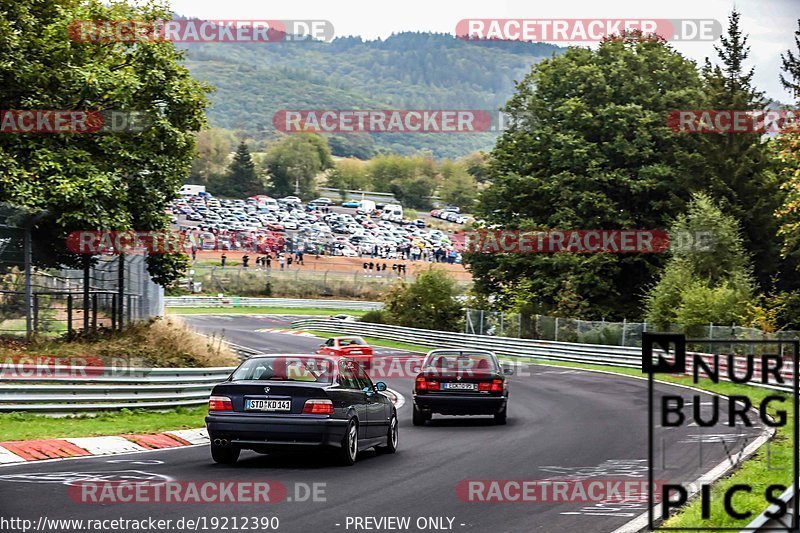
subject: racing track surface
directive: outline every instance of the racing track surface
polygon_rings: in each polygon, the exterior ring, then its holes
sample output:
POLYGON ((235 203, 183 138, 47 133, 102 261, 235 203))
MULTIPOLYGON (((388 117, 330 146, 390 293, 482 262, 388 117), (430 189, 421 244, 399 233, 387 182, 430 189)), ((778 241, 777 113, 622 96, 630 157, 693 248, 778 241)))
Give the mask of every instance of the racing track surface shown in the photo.
MULTIPOLYGON (((24 464, 0 468, 0 516, 36 519, 43 515, 49 518, 169 518, 278 516, 282 532, 368 531, 346 526, 346 517, 411 517, 410 529, 370 529, 374 531, 420 531, 413 522, 420 517, 452 517, 452 530, 482 532, 610 532, 647 510, 645 503, 476 503, 459 500, 455 489, 460 480, 538 480, 558 478, 622 478, 646 480, 647 439, 647 381, 605 374, 530 364, 511 378, 508 426, 494 426, 489 418, 436 418, 424 428, 411 426, 411 378, 384 378, 390 388, 403 394, 407 401, 399 410, 400 438, 398 454, 386 456, 364 451, 355 467, 337 467, 321 454, 263 455, 244 451, 237 466, 213 465, 206 446, 116 456, 24 464), (78 474, 96 477, 134 469, 138 477, 184 481, 281 481, 292 496, 297 483, 325 483, 325 501, 309 502, 286 501, 272 505, 234 504, 89 504, 73 502, 64 483, 78 474)), ((186 321, 196 329, 209 332, 225 330, 225 339, 267 352, 305 352, 317 347, 319 339, 285 334, 254 331, 289 324, 286 317, 226 316, 185 316, 186 321)), ((671 470, 656 473, 656 479, 693 480, 728 457, 719 437, 704 439, 701 428, 683 426, 664 435, 664 456, 671 470), (701 464, 699 440, 703 440, 701 464)), ((738 449, 761 430, 752 427, 744 440, 727 442, 728 449, 738 449)), ((694 392, 667 386, 688 396, 694 392)), ((718 436, 720 428, 710 428, 718 436)))

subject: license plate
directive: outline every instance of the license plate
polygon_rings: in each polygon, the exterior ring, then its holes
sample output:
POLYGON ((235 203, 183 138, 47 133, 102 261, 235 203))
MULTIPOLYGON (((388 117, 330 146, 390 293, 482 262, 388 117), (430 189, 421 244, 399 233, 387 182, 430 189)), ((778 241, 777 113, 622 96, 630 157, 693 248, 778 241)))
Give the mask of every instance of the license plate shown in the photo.
POLYGON ((477 384, 473 383, 444 383, 444 388, 451 390, 477 390, 477 384))
POLYGON ((246 400, 246 410, 273 411, 291 411, 291 400, 246 400))
POLYGON ((348 353, 353 354, 361 354, 364 352, 360 350, 353 350, 348 353))

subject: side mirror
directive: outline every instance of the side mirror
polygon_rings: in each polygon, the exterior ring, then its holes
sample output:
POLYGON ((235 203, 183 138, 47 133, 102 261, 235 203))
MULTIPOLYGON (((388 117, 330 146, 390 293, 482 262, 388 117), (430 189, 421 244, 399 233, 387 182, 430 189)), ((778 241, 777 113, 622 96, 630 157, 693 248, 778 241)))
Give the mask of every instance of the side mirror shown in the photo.
POLYGON ((383 382, 378 382, 375 384, 375 388, 378 392, 382 392, 387 390, 387 385, 383 382))
POLYGON ((504 364, 502 369, 504 375, 508 375, 509 376, 514 375, 514 368, 512 365, 504 364))

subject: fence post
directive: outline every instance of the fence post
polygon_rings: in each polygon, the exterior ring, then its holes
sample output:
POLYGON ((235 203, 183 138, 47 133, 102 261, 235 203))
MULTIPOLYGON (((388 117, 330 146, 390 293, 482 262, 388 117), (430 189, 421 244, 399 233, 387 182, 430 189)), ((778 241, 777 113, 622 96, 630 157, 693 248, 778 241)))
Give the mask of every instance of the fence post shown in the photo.
POLYGON ((83 328, 85 334, 89 329, 89 317, 90 295, 90 256, 84 256, 83 275, 83 308, 84 312, 83 323, 83 328))
POLYGON ((123 253, 118 256, 118 288, 117 304, 118 308, 117 312, 118 324, 118 329, 122 331, 123 325, 124 304, 125 282, 125 257, 123 253))
POLYGON ((625 347, 625 339, 627 327, 627 322, 625 317, 623 320, 622 333, 621 345, 625 347))
MULTIPOLYGON (((708 336, 709 340, 713 340, 713 322, 709 323, 708 332, 708 336)), ((709 353, 713 353, 713 348, 711 342, 708 347, 709 347, 709 353)))
POLYGON ((480 333, 478 334, 483 335, 484 331, 484 311, 482 308, 480 316, 480 330, 479 328, 480 333))
POLYGON ((68 335, 72 335, 73 328, 72 327, 72 322, 73 302, 73 298, 72 294, 68 294, 67 299, 67 325, 68 335))
POLYGON ((37 293, 32 296, 33 307, 32 312, 32 332, 38 332, 38 315, 39 299, 37 293))
POLYGON ((558 341, 558 335, 559 321, 559 317, 556 317, 555 320, 554 337, 554 341, 558 341))
POLYGON ((33 318, 33 313, 38 313, 37 307, 34 303, 34 298, 32 288, 32 246, 31 231, 30 227, 26 227, 23 234, 24 263, 25 277, 25 291, 26 313, 26 336, 27 340, 31 340, 32 334, 35 329, 35 321, 33 318))
POLYGON ((92 294, 92 331, 97 332, 97 325, 98 303, 98 294, 92 294))
POLYGON ((504 332, 504 313, 505 312, 501 311, 500 322, 500 336, 503 336, 504 332))
POLYGON ((118 309, 117 302, 117 294, 112 294, 111 303, 111 329, 116 331, 117 325, 117 313, 118 309))

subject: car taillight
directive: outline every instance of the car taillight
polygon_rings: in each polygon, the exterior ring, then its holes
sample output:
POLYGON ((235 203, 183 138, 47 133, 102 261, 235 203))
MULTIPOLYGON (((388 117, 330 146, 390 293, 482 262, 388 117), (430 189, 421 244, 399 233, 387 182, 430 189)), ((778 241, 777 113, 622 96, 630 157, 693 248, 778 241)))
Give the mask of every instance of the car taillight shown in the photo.
POLYGON ((439 390, 439 381, 428 380, 423 376, 418 376, 415 381, 415 391, 434 391, 439 390))
POLYGON ((209 411, 233 411, 232 402, 230 398, 222 396, 211 396, 209 399, 209 411))
POLYGON ((332 401, 328 399, 310 399, 305 402, 303 410, 303 414, 323 414, 330 415, 334 413, 334 407, 332 401))
POLYGON ((481 382, 478 386, 478 390, 482 392, 502 392, 504 384, 503 380, 499 379, 495 379, 490 382, 481 382))

